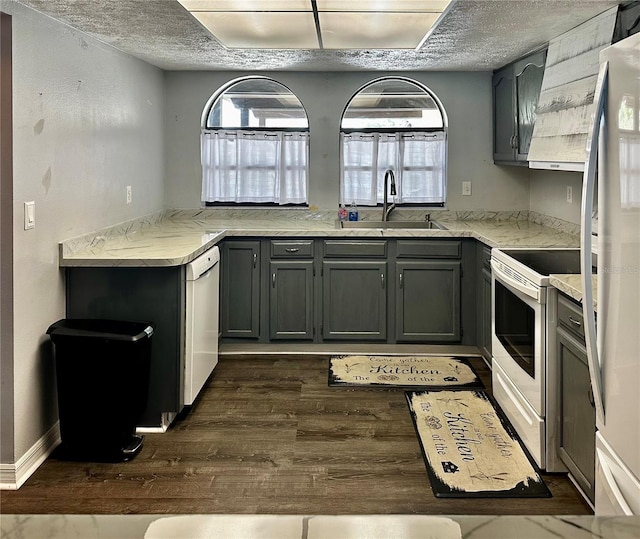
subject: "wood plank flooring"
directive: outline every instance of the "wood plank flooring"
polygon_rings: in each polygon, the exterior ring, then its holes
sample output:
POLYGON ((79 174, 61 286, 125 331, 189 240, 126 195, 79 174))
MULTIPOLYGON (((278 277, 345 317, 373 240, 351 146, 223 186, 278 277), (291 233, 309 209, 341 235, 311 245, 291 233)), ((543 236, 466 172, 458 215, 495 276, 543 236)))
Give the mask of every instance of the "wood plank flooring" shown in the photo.
MULTIPOLYGON (((86 514, 157 513, 381 514, 586 514, 592 513, 564 474, 542 474, 554 497, 547 499, 437 499, 432 494, 418 442, 402 389, 332 388, 327 386, 328 356, 252 356, 223 356, 208 384, 195 405, 164 434, 147 434, 143 450, 134 460, 124 463, 95 463, 65 462, 51 456, 19 490, 0 492, 1 513, 67 513, 86 514)), ((491 375, 481 358, 472 358, 472 364, 489 389, 491 375)))

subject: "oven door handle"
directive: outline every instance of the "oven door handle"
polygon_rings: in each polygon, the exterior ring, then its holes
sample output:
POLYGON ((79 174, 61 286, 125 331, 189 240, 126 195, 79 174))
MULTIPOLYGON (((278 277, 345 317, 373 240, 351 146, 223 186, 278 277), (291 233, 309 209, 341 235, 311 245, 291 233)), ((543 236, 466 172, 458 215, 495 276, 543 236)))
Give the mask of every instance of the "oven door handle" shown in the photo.
POLYGON ((491 267, 495 277, 501 282, 506 285, 521 292, 529 297, 534 299, 539 303, 543 303, 541 296, 541 292, 539 288, 532 286, 528 286, 525 284, 515 280, 501 270, 499 263, 498 265, 492 258, 491 263, 491 267))

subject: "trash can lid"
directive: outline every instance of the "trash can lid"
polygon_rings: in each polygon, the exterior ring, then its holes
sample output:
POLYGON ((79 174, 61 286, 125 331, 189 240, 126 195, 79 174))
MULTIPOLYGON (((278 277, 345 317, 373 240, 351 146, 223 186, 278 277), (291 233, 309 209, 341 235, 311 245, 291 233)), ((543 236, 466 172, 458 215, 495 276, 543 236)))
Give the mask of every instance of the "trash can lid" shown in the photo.
POLYGON ((72 337, 95 338, 122 341, 135 342, 145 338, 150 338, 154 332, 154 327, 152 323, 144 322, 103 319, 63 319, 54 323, 47 329, 47 333, 53 340, 57 337, 72 337))

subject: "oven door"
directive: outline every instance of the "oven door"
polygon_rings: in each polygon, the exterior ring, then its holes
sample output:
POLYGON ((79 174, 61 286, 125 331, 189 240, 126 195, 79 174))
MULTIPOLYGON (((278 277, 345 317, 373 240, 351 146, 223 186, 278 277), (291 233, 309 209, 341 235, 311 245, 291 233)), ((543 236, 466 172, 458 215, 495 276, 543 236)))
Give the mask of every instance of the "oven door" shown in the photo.
POLYGON ((545 325, 546 311, 546 290, 517 281, 502 271, 498 265, 492 264, 492 347, 493 361, 498 364, 513 386, 542 419, 545 415, 545 385, 546 329, 545 325))

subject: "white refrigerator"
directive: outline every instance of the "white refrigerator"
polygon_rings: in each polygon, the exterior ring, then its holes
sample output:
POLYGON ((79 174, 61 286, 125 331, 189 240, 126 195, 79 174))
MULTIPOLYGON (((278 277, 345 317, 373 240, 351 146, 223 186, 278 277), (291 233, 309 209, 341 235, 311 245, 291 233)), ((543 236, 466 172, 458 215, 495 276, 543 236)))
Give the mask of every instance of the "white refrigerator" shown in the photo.
POLYGON ((640 33, 601 50, 599 72, 595 95, 596 113, 589 140, 589 150, 584 176, 582 207, 582 246, 583 305, 590 373, 596 411, 596 450, 595 515, 640 515, 640 33), (597 234, 597 277, 591 278, 592 207, 596 195, 598 214, 597 234), (597 297, 597 312, 590 308, 597 297))

